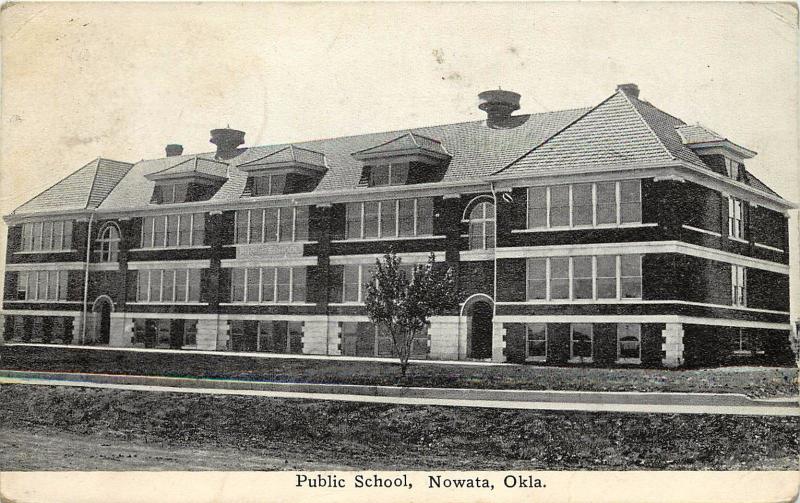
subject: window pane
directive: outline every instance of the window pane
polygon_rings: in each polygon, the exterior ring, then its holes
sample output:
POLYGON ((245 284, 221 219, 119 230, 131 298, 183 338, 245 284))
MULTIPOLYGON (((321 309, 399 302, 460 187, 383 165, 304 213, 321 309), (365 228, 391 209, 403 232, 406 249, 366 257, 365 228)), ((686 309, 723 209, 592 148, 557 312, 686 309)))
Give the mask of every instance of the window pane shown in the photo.
POLYGON ((153 239, 153 217, 144 217, 142 221, 142 240, 141 247, 146 248, 152 247, 153 239))
POLYGON ((277 195, 285 193, 286 175, 272 175, 270 182, 270 195, 277 195))
POLYGON ((236 226, 236 244, 247 244, 248 218, 249 210, 240 210, 235 212, 236 226))
POLYGON ((592 355, 592 324, 572 324, 572 346, 571 357, 577 357, 590 358, 592 355))
POLYGON ((63 221, 59 221, 53 223, 53 231, 52 250, 59 250, 64 249, 63 242, 63 221))
POLYGON ((546 324, 535 323, 537 324, 527 324, 526 328, 527 340, 527 356, 543 358, 546 356, 546 324))
POLYGON ((618 344, 618 358, 640 358, 640 335, 641 325, 637 324, 618 324, 617 328, 618 344))
POLYGON ((485 248, 484 237, 484 227, 483 222, 471 222, 469 226, 469 249, 474 250, 479 250, 485 248))
POLYGON ((68 271, 60 271, 59 276, 59 283, 58 300, 67 300, 68 286, 68 271))
POLYGON ((573 186, 572 191, 573 208, 572 219, 572 225, 592 225, 593 219, 592 184, 578 184, 573 186))
POLYGON ((344 266, 343 283, 344 288, 343 301, 346 302, 359 302, 359 265, 351 265, 349 264, 344 266))
POLYGON ((409 166, 408 163, 401 163, 397 164, 392 164, 390 173, 391 177, 390 184, 393 185, 402 185, 407 182, 409 166))
POLYGON ((569 186, 554 186, 550 188, 550 226, 567 226, 570 224, 569 213, 569 186))
POLYGON ((535 258, 527 260, 527 299, 546 299, 546 259, 542 258, 535 258))
POLYGON ((53 226, 53 222, 49 221, 47 222, 43 222, 42 241, 42 250, 52 250, 52 240, 53 226))
POLYGON ((346 239, 357 239, 361 237, 361 203, 347 203, 346 208, 346 239))
POLYGON ((293 208, 289 207, 279 208, 280 231, 280 241, 285 242, 293 241, 293 208))
POLYGON ((399 221, 399 236, 414 236, 414 199, 401 199, 399 202, 399 213, 398 217, 399 221))
POLYGON ((308 238, 308 224, 309 206, 299 206, 295 208, 295 241, 306 241, 308 238))
POLYGON ((184 269, 180 270, 175 270, 175 302, 185 302, 187 299, 187 279, 188 271, 184 269))
POLYGON ((259 176, 253 177, 252 196, 260 196, 269 195, 269 178, 268 174, 267 176, 259 176))
POLYGON ((616 256, 596 256, 597 278, 597 298, 616 298, 616 256))
POLYGON ((364 202, 364 237, 378 237, 379 213, 379 207, 378 202, 364 202))
POLYGON ((149 270, 150 276, 150 285, 149 300, 155 302, 161 301, 161 276, 162 270, 149 270))
POLYGON ((547 210, 546 187, 532 187, 528 189, 528 228, 541 228, 547 226, 547 210))
POLYGON ((569 298, 569 258, 550 258, 550 264, 551 272, 550 293, 551 299, 565 299, 569 298))
POLYGON ((262 302, 274 302, 275 274, 275 267, 264 267, 262 270, 262 284, 261 286, 262 302))
POLYGON ((389 166, 387 165, 385 166, 373 166, 370 170, 371 185, 376 186, 389 185, 389 166))
POLYGON ((25 251, 30 250, 31 224, 26 223, 22 225, 22 232, 21 245, 20 250, 25 251))
POLYGON ((624 276, 621 280, 622 298, 642 298, 642 283, 641 278, 624 278, 624 276))
POLYGON ((641 259, 641 255, 624 255, 620 257, 621 263, 621 294, 622 298, 641 298, 642 294, 641 259))
POLYGON ((431 235, 433 232, 433 198, 417 198, 417 228, 416 235, 431 235))
POLYGON ((259 302, 260 280, 260 268, 247 268, 246 287, 246 302, 259 302))
MULTIPOLYGON (((49 271, 48 278, 48 291, 47 298, 51 300, 56 300, 58 297, 58 279, 59 271, 49 271)), ((62 272, 66 275, 66 270, 62 272)))
POLYGON ((38 222, 33 225, 32 250, 37 251, 42 249, 42 222, 38 222))
POLYGON ((38 277, 37 284, 38 290, 37 297, 40 301, 48 298, 47 285, 48 287, 48 271, 38 271, 38 277))
POLYGON ((263 209, 250 209, 250 221, 249 225, 250 233, 250 243, 259 243, 263 242, 262 236, 263 214, 263 209))
POLYGON ((396 211, 397 201, 391 200, 389 201, 381 201, 381 237, 395 237, 397 234, 396 211))
POLYGON ((205 213, 197 213, 193 215, 192 226, 192 245, 197 246, 201 246, 205 244, 205 213))
POLYGON ((177 246, 178 242, 178 215, 169 215, 167 222, 167 245, 172 247, 177 246))
POLYGON ((186 200, 188 185, 186 184, 175 184, 174 201, 176 203, 186 202, 186 200))
POLYGON ((38 298, 37 293, 37 272, 30 272, 27 276, 27 286, 26 290, 28 299, 36 300, 38 298))
POLYGON ((622 276, 641 276, 641 255, 622 255, 620 259, 621 259, 621 266, 622 276))
POLYGON ((596 220, 598 224, 613 224, 617 222, 616 211, 616 182, 596 183, 597 213, 596 220))
POLYGON ((72 242, 72 221, 65 221, 64 226, 63 249, 73 249, 72 242))
POLYGON ((294 267, 292 270, 292 302, 305 302, 306 298, 306 267, 294 267))
POLYGON ((286 267, 277 267, 276 282, 276 302, 289 302, 290 298, 290 268, 286 267))
POLYGON ((486 247, 487 249, 491 249, 495 247, 495 225, 494 221, 485 221, 486 247))
POLYGON ((641 221, 641 186, 639 180, 628 180, 620 182, 620 219, 621 223, 632 223, 641 221))
POLYGON ((272 242, 277 241, 279 210, 278 208, 266 208, 264 211, 264 242, 272 242))
POLYGON ((188 297, 188 301, 193 302, 200 302, 201 283, 201 279, 202 269, 190 269, 188 272, 189 279, 188 297))
POLYGON ((593 297, 592 286, 592 257, 573 257, 573 298, 578 299, 590 299, 593 297))
POLYGON ((172 301, 174 298, 174 290, 175 270, 165 270, 163 273, 162 301, 172 301))
POLYGON ((165 223, 166 217, 162 216, 153 217, 155 222, 154 239, 154 247, 164 247, 166 234, 165 233, 165 223))
POLYGON ((231 269, 231 298, 232 302, 240 302, 244 301, 244 269, 236 268, 231 269))
POLYGON ((26 300, 28 297, 27 293, 28 291, 28 272, 17 272, 17 300, 26 300))

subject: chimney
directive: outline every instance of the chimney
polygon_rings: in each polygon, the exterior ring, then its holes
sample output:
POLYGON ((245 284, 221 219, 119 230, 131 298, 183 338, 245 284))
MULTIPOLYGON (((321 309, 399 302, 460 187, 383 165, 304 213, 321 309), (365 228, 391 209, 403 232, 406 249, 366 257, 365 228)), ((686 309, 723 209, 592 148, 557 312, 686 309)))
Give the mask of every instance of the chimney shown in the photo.
POLYGON ((478 96, 479 98, 479 108, 487 113, 487 126, 494 128, 503 128, 511 117, 512 113, 520 108, 519 102, 522 95, 517 93, 498 89, 481 92, 478 96))
POLYGON ((227 128, 214 129, 210 131, 211 137, 209 141, 217 146, 217 150, 215 156, 219 159, 229 159, 237 154, 237 148, 244 143, 244 138, 245 132, 225 127, 227 128))
POLYGON ((617 87, 617 91, 620 91, 630 97, 637 98, 638 100, 639 94, 639 90, 638 86, 634 83, 629 83, 625 84, 619 84, 617 87))
POLYGON ((183 152, 183 146, 179 144, 168 144, 165 148, 166 157, 180 156, 183 152))

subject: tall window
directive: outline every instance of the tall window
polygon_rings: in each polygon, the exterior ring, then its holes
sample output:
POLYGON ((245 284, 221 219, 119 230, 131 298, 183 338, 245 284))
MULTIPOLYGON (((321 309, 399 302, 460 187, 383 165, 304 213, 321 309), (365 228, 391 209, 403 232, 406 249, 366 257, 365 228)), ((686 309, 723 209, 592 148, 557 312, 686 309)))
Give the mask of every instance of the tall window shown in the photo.
POLYGON ((431 198, 407 199, 346 203, 346 224, 345 235, 346 239, 363 239, 386 238, 421 236, 431 235, 433 231, 433 202, 431 198))
POLYGON ((17 300, 67 300, 68 278, 68 271, 64 270, 60 271, 53 270, 49 271, 26 271, 17 273, 17 300))
POLYGON ((731 292, 732 296, 732 304, 738 306, 747 306, 746 275, 746 270, 745 266, 731 265, 731 280, 732 288, 731 292))
POLYGON ((641 359, 641 324, 617 324, 617 359, 622 362, 628 361, 632 363, 641 359))
POLYGON ((278 242, 307 241, 308 237, 308 217, 309 211, 307 206, 272 208, 242 210, 236 211, 236 243, 243 244, 278 242))
POLYGON ((370 170, 370 186, 403 185, 407 183, 409 168, 409 163, 393 163, 393 164, 373 166, 370 170))
POLYGON ((98 252, 100 262, 116 262, 118 258, 120 235, 119 230, 115 224, 109 222, 101 231, 98 240, 98 252))
POLYGON ((570 358, 574 360, 591 360, 593 356, 593 328, 592 324, 580 323, 573 323, 571 326, 570 349, 570 358))
POLYGON ((528 203, 527 228, 532 229, 606 226, 639 223, 642 217, 641 181, 638 179, 618 181, 532 187, 528 188, 528 203))
POLYGON ((535 258, 527 258, 527 300, 573 300, 638 299, 642 298, 642 282, 641 255, 604 255, 602 256, 590 256, 535 258))
POLYGON ((728 200, 729 205, 728 222, 729 236, 734 238, 745 239, 743 212, 743 201, 733 197, 729 197, 728 200))
POLYGON ((141 248, 185 247, 192 246, 203 246, 205 236, 205 213, 195 213, 193 214, 184 214, 149 216, 143 218, 142 222, 141 243, 141 248))
POLYGON ((472 250, 478 250, 493 249, 495 246, 495 209, 493 204, 489 202, 481 202, 476 205, 470 213, 469 222, 469 248, 472 250))
POLYGON ((200 302, 201 269, 167 269, 155 270, 139 270, 137 274, 137 292, 136 301, 141 302, 161 302, 165 303, 180 302, 200 302))
POLYGON ((73 222, 70 220, 54 221, 26 223, 22 225, 22 235, 20 251, 67 251, 72 249, 72 232, 73 222))
POLYGON ((231 269, 231 301, 235 303, 302 303, 306 301, 306 266, 288 267, 269 267, 235 268, 231 269))
POLYGON ((546 324, 540 323, 530 323, 526 325, 526 359, 534 361, 545 361, 547 354, 547 328, 546 324))

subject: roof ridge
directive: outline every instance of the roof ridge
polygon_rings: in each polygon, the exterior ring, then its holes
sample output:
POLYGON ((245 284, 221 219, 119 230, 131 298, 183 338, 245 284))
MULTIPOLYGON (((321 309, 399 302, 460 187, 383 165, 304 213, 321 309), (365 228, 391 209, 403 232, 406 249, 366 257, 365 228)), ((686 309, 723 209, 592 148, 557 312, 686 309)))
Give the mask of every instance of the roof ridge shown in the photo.
POLYGON ((99 156, 93 161, 95 165, 95 169, 94 174, 92 178, 92 183, 87 193, 86 200, 84 204, 84 208, 88 208, 91 198, 96 182, 99 169, 100 161, 101 158, 99 156))
MULTIPOLYGON (((616 92, 603 100, 595 106, 591 107, 584 113, 580 115, 540 143, 516 158, 512 161, 502 168, 490 174, 489 176, 494 176, 499 174, 544 145, 548 143, 562 133, 571 127, 576 123, 594 111, 615 96, 616 92)), ((580 110, 583 108, 576 108, 570 110, 580 110)), ((557 113, 555 112, 547 112, 550 113, 557 113)))
MULTIPOLYGON (((633 99, 628 96, 627 94, 621 91, 616 92, 622 94, 626 101, 634 111, 636 115, 655 139, 658 145, 660 146, 670 159, 677 160, 674 154, 672 154, 658 134, 655 131, 639 110, 637 106, 633 103, 633 99)), ((660 110, 652 105, 649 105, 657 110, 660 110)), ((678 120, 677 118, 673 117, 678 120)))

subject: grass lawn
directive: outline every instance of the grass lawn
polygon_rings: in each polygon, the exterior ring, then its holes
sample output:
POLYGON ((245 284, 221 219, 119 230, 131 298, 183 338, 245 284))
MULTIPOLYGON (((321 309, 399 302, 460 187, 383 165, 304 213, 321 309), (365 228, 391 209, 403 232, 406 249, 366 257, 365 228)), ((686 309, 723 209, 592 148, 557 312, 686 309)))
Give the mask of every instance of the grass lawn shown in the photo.
POLYGON ((399 364, 394 360, 384 362, 243 357, 228 355, 202 355, 176 352, 172 353, 114 351, 16 346, 0 346, 0 368, 15 370, 34 370, 224 378, 293 382, 471 388, 549 390, 696 392, 741 393, 754 397, 798 396, 797 368, 763 367, 731 367, 679 370, 657 369, 612 369, 581 367, 549 367, 525 365, 485 366, 423 364, 411 364, 407 378, 400 380, 399 364))
POLYGON ((80 470, 167 469, 222 469, 231 470, 331 468, 354 469, 452 469, 487 470, 512 469, 673 470, 798 470, 800 417, 776 417, 599 413, 503 410, 278 399, 255 397, 198 395, 41 386, 5 385, 0 386, 0 470, 76 469, 80 470))

